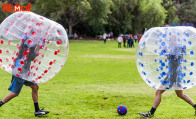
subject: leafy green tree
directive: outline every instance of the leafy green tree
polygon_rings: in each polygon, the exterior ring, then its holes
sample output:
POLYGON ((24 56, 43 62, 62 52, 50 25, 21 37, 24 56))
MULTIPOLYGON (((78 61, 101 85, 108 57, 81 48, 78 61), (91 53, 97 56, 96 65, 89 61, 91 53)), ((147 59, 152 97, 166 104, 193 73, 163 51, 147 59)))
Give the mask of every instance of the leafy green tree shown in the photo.
POLYGON ((117 35, 121 33, 127 33, 132 31, 133 30, 132 23, 133 20, 135 16, 132 14, 134 11, 135 6, 136 8, 137 2, 136 0, 113 0, 113 7, 112 5, 111 10, 112 14, 110 15, 109 16, 108 22, 109 22, 107 26, 106 24, 106 29, 108 32, 113 31, 115 35, 117 35))
POLYGON ((51 13, 55 12, 53 11, 56 10, 57 5, 57 1, 55 0, 37 0, 34 2, 36 3, 32 5, 32 11, 38 14, 42 15, 46 17, 51 18, 50 15, 51 17, 51 13))
POLYGON ((20 2, 20 0, 1 0, 1 2, 6 2, 11 4, 12 5, 13 5, 20 2))
POLYGON ((177 13, 177 9, 173 6, 171 7, 167 10, 167 18, 165 23, 170 24, 175 24, 180 23, 180 20, 176 14, 177 13))
POLYGON ((110 8, 113 3, 112 0, 88 0, 90 4, 91 8, 91 9, 88 13, 86 21, 83 23, 87 22, 88 26, 87 26, 90 31, 88 32, 91 32, 91 35, 100 34, 102 34, 104 31, 104 24, 105 26, 108 22, 107 23, 108 17, 108 15, 111 14, 110 8))
MULTIPOLYGON (((60 23, 67 28, 69 28, 69 34, 72 34, 72 29, 80 32, 80 33, 93 36, 107 32, 113 31, 115 35, 122 33, 126 34, 127 33, 131 33, 135 34, 141 31, 145 28, 150 28, 155 26, 159 26, 165 23, 171 24, 176 23, 185 23, 187 22, 196 24, 196 0, 1 0, 0 5, 0 10, 2 7, 2 2, 8 2, 13 5, 20 2, 21 5, 25 5, 27 3, 32 3, 32 11, 36 13, 44 16, 54 20, 60 23)), ((8 12, 4 12, 1 9, 0 13, 0 22, 4 20, 7 16, 12 14, 8 12)))
POLYGON ((176 1, 168 0, 163 0, 163 4, 162 2, 163 7, 167 10, 167 16, 165 22, 167 24, 173 24, 180 23, 180 21, 177 15, 176 16, 177 12, 177 8, 175 7, 176 1))
POLYGON ((196 1, 194 0, 188 0, 186 1, 180 3, 182 4, 178 4, 177 7, 178 10, 177 15, 179 16, 181 23, 185 23, 187 22, 192 23, 196 23, 196 1))
POLYGON ((162 0, 113 0, 114 5, 113 5, 111 9, 112 13, 108 19, 109 23, 106 27, 107 29, 107 31, 109 31, 113 30, 116 35, 120 34, 121 33, 136 33, 143 30, 145 27, 148 28, 156 26, 159 26, 165 23, 166 15, 167 12, 162 5, 162 0))
POLYGON ((34 11, 45 16, 50 18, 56 21, 58 21, 63 24, 65 21, 69 28, 69 34, 72 34, 72 28, 76 25, 82 20, 86 19, 86 16, 88 12, 91 8, 89 2, 86 0, 36 0, 35 4, 34 5, 33 11, 34 11))
POLYGON ((140 14, 136 16, 136 20, 137 19, 135 23, 134 27, 136 31, 140 31, 141 29, 147 27, 145 28, 150 28, 155 26, 159 26, 165 23, 166 16, 166 12, 167 12, 161 4, 162 4, 162 0, 140 0, 139 13, 140 14))
MULTIPOLYGON (((10 12, 3 12, 2 8, 3 10, 3 4, 0 0, 0 23, 7 17, 12 13, 10 12)), ((7 3, 6 1, 5 3, 7 3)))

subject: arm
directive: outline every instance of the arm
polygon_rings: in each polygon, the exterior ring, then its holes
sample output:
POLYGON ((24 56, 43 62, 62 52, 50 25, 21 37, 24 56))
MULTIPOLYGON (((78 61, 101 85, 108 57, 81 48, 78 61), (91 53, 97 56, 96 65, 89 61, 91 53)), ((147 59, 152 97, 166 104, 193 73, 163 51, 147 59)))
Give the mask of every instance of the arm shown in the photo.
POLYGON ((37 46, 35 52, 39 52, 40 48, 40 46, 37 46))

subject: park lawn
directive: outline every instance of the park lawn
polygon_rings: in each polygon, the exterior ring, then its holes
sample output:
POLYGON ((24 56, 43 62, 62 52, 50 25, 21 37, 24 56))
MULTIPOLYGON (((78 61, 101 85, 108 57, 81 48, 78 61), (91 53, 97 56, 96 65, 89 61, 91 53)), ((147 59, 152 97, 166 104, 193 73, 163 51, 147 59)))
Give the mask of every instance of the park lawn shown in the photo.
MULTIPOLYGON (((42 118, 61 119, 95 118, 101 118, 110 119, 117 118, 121 119, 125 118, 128 119, 141 118, 137 113, 148 111, 152 106, 155 90, 148 86, 141 78, 137 70, 135 62, 135 52, 136 48, 117 48, 117 42, 113 41, 105 43, 104 45, 102 41, 70 41, 70 52, 66 63, 62 70, 52 79, 42 84, 39 84, 39 103, 40 107, 45 107, 45 110, 49 110, 52 112, 42 118), (119 116, 117 113, 117 107, 120 105, 125 105, 128 109, 128 113, 124 116, 119 116)), ((173 90, 172 91, 168 91, 163 94, 162 102, 157 110, 154 118, 162 119, 166 119, 170 118, 175 119, 196 118, 194 115, 194 109, 184 101, 178 98, 173 90)), ((31 88, 24 86, 19 96, 1 107, 0 110, 0 118, 7 119, 34 118, 34 107, 31 95, 31 88)), ((7 89, 9 87, 11 79, 11 75, 0 69, 1 80, 0 87, 0 100, 9 92, 7 89)), ((196 101, 196 87, 185 91, 192 99, 196 101)))

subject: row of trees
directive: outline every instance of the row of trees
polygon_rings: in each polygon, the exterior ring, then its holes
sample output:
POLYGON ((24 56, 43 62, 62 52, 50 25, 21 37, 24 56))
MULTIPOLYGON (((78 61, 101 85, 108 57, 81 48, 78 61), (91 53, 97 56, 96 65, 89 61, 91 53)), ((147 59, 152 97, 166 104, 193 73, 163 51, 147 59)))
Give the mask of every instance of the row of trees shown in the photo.
MULTIPOLYGON (((0 4, 0 8, 2 8, 2 2, 8 2, 14 5, 18 2, 22 5, 27 4, 25 3, 32 2, 32 11, 54 20, 60 23, 64 26, 69 29, 69 34, 73 34, 72 30, 79 32, 77 33, 93 36, 101 34, 104 32, 108 32, 113 31, 115 35, 122 33, 136 33, 141 32, 144 28, 148 28, 162 25, 166 23, 168 24, 181 23, 189 22, 196 23, 196 0, 1 0, 0 4)), ((9 13, 4 12, 0 11, 0 23, 9 13)))
POLYGON ((163 0, 163 4, 162 2, 163 7, 167 10, 167 17, 165 21, 165 22, 169 24, 172 23, 181 23, 179 24, 186 23, 192 23, 196 24, 196 1, 194 0, 168 0, 170 1, 166 0, 163 0))

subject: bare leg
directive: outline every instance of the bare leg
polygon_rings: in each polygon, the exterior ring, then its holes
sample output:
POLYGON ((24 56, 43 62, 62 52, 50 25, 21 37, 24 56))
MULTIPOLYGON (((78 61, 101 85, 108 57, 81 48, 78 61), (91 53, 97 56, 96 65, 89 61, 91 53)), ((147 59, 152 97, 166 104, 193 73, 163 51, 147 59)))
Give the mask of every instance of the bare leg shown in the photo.
POLYGON ((4 103, 8 102, 9 101, 13 98, 17 96, 18 96, 18 94, 11 92, 5 96, 2 101, 4 103))
POLYGON ((36 84, 37 85, 33 85, 29 86, 32 88, 32 98, 34 103, 35 111, 35 116, 41 117, 40 116, 48 114, 50 111, 44 111, 44 110, 39 108, 38 101, 38 90, 39 86, 36 84))
POLYGON ((188 103, 193 106, 195 105, 194 101, 187 95, 184 94, 182 90, 175 90, 176 93, 178 97, 182 99, 188 103))
POLYGON ((157 90, 155 96, 155 98, 153 104, 153 108, 155 108, 156 109, 159 105, 161 101, 161 96, 163 92, 164 94, 165 90, 157 90))
POLYGON ((32 90, 32 98, 34 103, 37 103, 38 101, 38 91, 39 87, 36 83, 36 85, 32 85, 30 86, 32 90))
POLYGON ((35 116, 39 116, 39 117, 43 115, 45 115, 49 113, 49 111, 43 111, 42 109, 40 110, 38 103, 38 91, 39 87, 36 83, 36 85, 32 85, 30 86, 32 90, 32 98, 34 103, 35 111, 35 116))
POLYGON ((146 118, 150 118, 153 117, 155 112, 161 101, 161 97, 163 92, 164 94, 165 90, 156 90, 155 97, 153 104, 153 105, 150 111, 145 113, 139 113, 142 117, 146 118))

